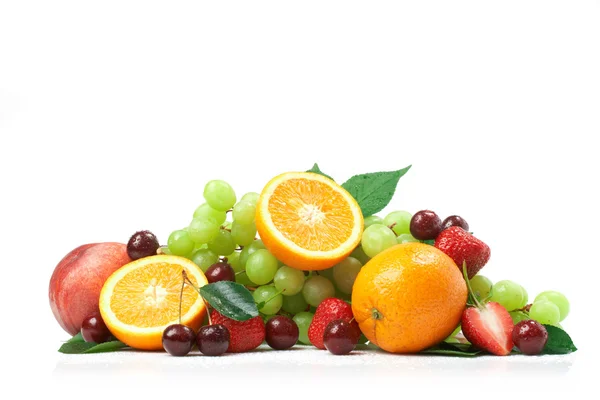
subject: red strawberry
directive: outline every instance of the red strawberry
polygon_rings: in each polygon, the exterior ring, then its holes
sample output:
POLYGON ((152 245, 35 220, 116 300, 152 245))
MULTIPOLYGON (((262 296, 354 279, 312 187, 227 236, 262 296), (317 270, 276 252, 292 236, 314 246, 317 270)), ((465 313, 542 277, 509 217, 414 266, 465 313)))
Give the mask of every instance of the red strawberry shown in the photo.
POLYGON ((245 321, 236 321, 224 316, 215 310, 213 309, 211 313, 211 319, 213 324, 221 324, 225 326, 229 329, 230 337, 230 343, 227 352, 236 353, 249 351, 258 347, 265 340, 265 326, 262 318, 258 316, 245 321))
POLYGON ((351 324, 355 329, 357 342, 361 332, 357 322, 352 318, 354 318, 351 307, 348 303, 340 299, 334 298, 329 298, 322 301, 318 306, 308 330, 308 336, 311 343, 318 348, 324 350, 325 348, 323 337, 325 329, 330 322, 337 319, 343 319, 349 322, 352 321, 351 324))
POLYGON ((494 302, 490 302, 483 305, 479 304, 475 307, 469 307, 463 313, 461 323, 462 327, 462 331, 466 339, 475 346, 496 355, 502 356, 507 355, 511 352, 514 345, 512 335, 514 324, 510 315, 506 309, 498 303, 494 302))
POLYGON ((472 235, 472 234, 457 226, 454 226, 442 231, 435 240, 434 246, 452 258, 459 268, 462 268, 463 263, 466 263, 469 280, 475 276, 480 269, 488 262, 491 254, 490 248, 483 242, 472 235))

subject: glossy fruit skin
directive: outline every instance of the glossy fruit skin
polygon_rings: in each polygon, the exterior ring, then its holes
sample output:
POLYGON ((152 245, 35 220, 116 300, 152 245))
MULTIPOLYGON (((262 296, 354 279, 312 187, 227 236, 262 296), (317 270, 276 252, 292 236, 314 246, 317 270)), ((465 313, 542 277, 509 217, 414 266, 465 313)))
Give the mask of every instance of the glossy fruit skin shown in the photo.
POLYGON ((514 326, 512 318, 506 309, 496 302, 489 302, 484 305, 482 309, 475 307, 469 307, 464 312, 461 321, 462 332, 467 340, 477 347, 499 356, 504 356, 509 354, 512 350, 514 346, 512 336, 514 326), (500 332, 496 332, 494 328, 487 322, 494 318, 501 328, 500 332))
POLYGON ((190 352, 196 340, 196 336, 193 330, 185 325, 177 324, 173 324, 164 329, 162 339, 163 349, 173 356, 185 356, 190 352))
POLYGON ((232 267, 228 263, 222 262, 217 262, 207 269, 205 274, 209 283, 212 283, 220 281, 230 281, 235 282, 235 272, 232 267))
POLYGON ((83 338, 86 342, 102 343, 107 341, 111 338, 111 334, 108 328, 101 317, 99 313, 98 314, 94 314, 84 319, 82 323, 81 333, 83 338))
POLYGON ((262 343, 265 338, 265 325, 262 318, 258 316, 245 321, 236 321, 226 317, 214 310, 211 311, 211 319, 214 324, 221 324, 228 328, 230 335, 230 343, 227 352, 232 353, 246 352, 255 349, 262 343))
POLYGON ((471 279, 484 267, 489 260, 491 255, 491 250, 485 243, 460 227, 455 226, 442 231, 435 241, 434 246, 442 251, 453 259, 462 273, 463 262, 465 262, 469 279, 471 279))
POLYGON ((105 282, 113 272, 131 261, 127 253, 126 245, 122 243, 107 242, 82 245, 68 253, 57 265, 51 277, 49 285, 49 300, 52 311, 56 319, 62 328, 71 335, 75 335, 80 332, 83 320, 89 316, 99 311, 99 296, 105 282))
POLYGON ((457 215, 453 215, 446 218, 442 223, 442 230, 448 229, 449 228, 453 226, 458 226, 465 230, 465 231, 469 231, 469 225, 465 219, 457 215))
POLYGON ((350 353, 355 347, 358 342, 359 336, 356 335, 355 328, 347 321, 343 319, 338 319, 330 322, 327 326, 325 330, 323 339, 324 345, 332 354, 339 355, 344 355, 350 353))
POLYGON ((523 354, 530 355, 538 355, 543 351, 548 339, 548 333, 545 327, 535 320, 524 320, 515 325, 512 334, 512 338, 515 345, 523 354))
POLYGON ((149 231, 145 230, 143 231, 139 231, 132 235, 127 244, 127 252, 131 260, 136 260, 140 258, 156 255, 156 251, 160 246, 158 240, 154 234, 149 231))
POLYGON ((299 330, 297 325, 290 317, 279 315, 269 319, 266 324, 266 343, 272 348, 276 350, 285 350, 291 348, 297 343, 299 336, 299 330))
POLYGON ((351 306, 343 300, 336 298, 328 298, 321 302, 317 308, 314 316, 308 330, 308 336, 311 343, 318 348, 324 350, 325 346, 323 341, 325 329, 331 321, 341 319, 350 322, 357 341, 360 334, 360 329, 356 320, 353 320, 354 317, 351 306))
POLYGON ((230 333, 228 328, 221 324, 214 324, 210 325, 206 325, 200 328, 196 337, 196 343, 200 352, 208 356, 219 356, 225 353, 228 349, 230 342, 230 333))
POLYGON ((353 286, 352 301, 352 310, 361 330, 369 340, 384 350, 394 353, 416 353, 441 341, 448 337, 458 325, 467 301, 467 287, 462 275, 450 257, 434 247, 426 244, 413 242, 397 245, 379 254, 368 262, 360 271, 353 286))
POLYGON ((442 230, 442 222, 438 215, 434 212, 429 210, 422 210, 414 214, 410 222, 410 231, 413 237, 420 240, 434 240, 442 230))

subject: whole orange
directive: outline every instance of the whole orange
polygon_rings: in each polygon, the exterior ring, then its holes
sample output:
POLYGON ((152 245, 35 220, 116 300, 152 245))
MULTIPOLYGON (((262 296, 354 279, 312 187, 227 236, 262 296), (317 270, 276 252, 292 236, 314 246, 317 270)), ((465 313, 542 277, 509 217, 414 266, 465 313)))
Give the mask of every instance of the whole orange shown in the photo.
POLYGON ((353 313, 362 331, 369 340, 384 350, 395 353, 415 353, 439 343, 452 333, 459 323, 467 301, 467 287, 462 275, 453 260, 435 247, 420 243, 406 243, 394 246, 375 256, 360 271, 353 286, 352 299, 352 307, 353 313))

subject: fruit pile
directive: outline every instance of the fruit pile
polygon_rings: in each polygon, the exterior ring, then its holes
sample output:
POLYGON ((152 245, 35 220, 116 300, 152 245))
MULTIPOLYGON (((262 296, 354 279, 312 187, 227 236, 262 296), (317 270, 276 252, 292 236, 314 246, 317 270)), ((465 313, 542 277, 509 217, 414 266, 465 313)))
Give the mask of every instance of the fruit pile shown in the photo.
POLYGON ((394 353, 477 354, 483 351, 498 355, 510 354, 515 346, 522 354, 565 353, 576 349, 559 324, 569 312, 569 302, 561 293, 550 291, 539 294, 531 305, 525 288, 511 281, 492 282, 478 273, 491 257, 490 247, 470 233, 468 221, 455 214, 442 221, 434 211, 393 211, 383 218, 375 215, 389 203, 401 176, 410 169, 358 175, 341 185, 320 171, 316 164, 310 171, 285 173, 273 178, 260 193, 249 192, 238 198, 231 185, 218 179, 207 183, 203 192, 204 202, 195 211, 187 227, 173 231, 163 247, 151 231, 136 231, 125 245, 117 243, 84 245, 74 250, 59 263, 50 281, 50 304, 59 324, 74 336, 60 351, 74 353, 118 350, 125 346, 142 350, 164 350, 175 356, 187 355, 194 347, 206 355, 252 351, 264 342, 277 351, 288 349, 299 343, 325 349, 337 355, 350 353, 360 343, 394 353))

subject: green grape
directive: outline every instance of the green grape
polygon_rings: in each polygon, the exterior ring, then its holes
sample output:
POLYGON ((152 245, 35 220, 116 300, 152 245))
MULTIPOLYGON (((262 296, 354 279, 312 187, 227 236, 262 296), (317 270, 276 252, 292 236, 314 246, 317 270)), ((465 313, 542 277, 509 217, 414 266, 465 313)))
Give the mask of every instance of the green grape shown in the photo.
POLYGON ((397 242, 400 244, 407 243, 416 242, 420 242, 419 240, 415 238, 410 234, 400 234, 397 238, 397 242))
POLYGON ((247 246, 251 244, 255 239, 257 231, 255 223, 245 224, 240 223, 236 220, 232 222, 231 230, 231 234, 233 239, 235 243, 241 246, 247 246))
POLYGON ((386 226, 378 224, 374 224, 367 228, 362 235, 362 247, 366 255, 370 257, 373 257, 385 250, 397 244, 396 236, 393 231, 386 226))
POLYGON ((207 249, 208 247, 209 246, 205 243, 201 244, 196 243, 194 248, 194 252, 201 249, 207 249))
POLYGON ((304 273, 300 270, 292 268, 285 266, 280 267, 275 274, 274 281, 275 287, 282 292, 285 297, 292 296, 300 293, 303 287, 305 279, 304 273))
POLYGON ((192 254, 191 259, 194 263, 200 267, 203 272, 207 271, 209 267, 216 263, 219 259, 217 254, 212 251, 208 249, 199 249, 192 254))
POLYGON ((536 296, 534 302, 541 300, 547 300, 555 304, 559 308, 560 312, 560 320, 558 321, 563 321, 568 315, 570 310, 570 306, 569 302, 565 296, 561 293, 556 291, 545 291, 536 296))
POLYGON ((254 223, 256 211, 256 204, 248 201, 241 201, 236 204, 233 208, 232 216, 233 220, 245 225, 254 223))
POLYGON ((528 294, 526 290, 523 286, 520 286, 520 287, 522 294, 522 301, 518 308, 520 309, 525 307, 527 305, 528 301, 528 294))
POLYGON ((519 284, 509 280, 503 280, 494 284, 492 288, 492 294, 490 300, 498 303, 507 309, 507 311, 512 311, 519 308, 523 301, 523 293, 519 284))
POLYGON ((513 311, 509 313, 513 321, 514 326, 515 325, 524 320, 529 320, 530 318, 527 314, 521 311, 513 311))
POLYGON ((410 222, 412 218, 412 214, 406 211, 394 211, 386 216, 383 221, 383 224, 389 227, 392 226, 391 230, 392 229, 396 235, 406 234, 410 234, 410 222))
POLYGON ((245 270, 243 265, 241 264, 240 257, 240 252, 234 252, 226 256, 228 262, 236 273, 240 272, 245 270))
POLYGON ((342 300, 346 301, 351 302, 351 294, 349 294, 339 291, 341 290, 336 289, 334 296, 335 297, 342 300))
POLYGON ((208 248, 215 253, 219 255, 224 255, 231 254, 235 249, 235 244, 233 240, 231 232, 224 229, 220 229, 218 235, 212 240, 208 244, 208 248))
POLYGON ((173 253, 169 250, 168 246, 161 246, 158 250, 158 254, 172 255, 173 253))
POLYGON ((542 324, 546 324, 555 325, 559 323, 561 315, 559 307, 552 302, 544 299, 534 301, 531 307, 529 313, 530 318, 536 320, 542 324))
POLYGON ((283 303, 283 297, 273 285, 267 285, 258 287, 253 293, 254 300, 257 304, 261 302, 266 302, 263 307, 259 309, 259 312, 263 314, 270 315, 276 314, 281 308, 283 303))
MULTIPOLYGON (((473 291, 480 299, 484 299, 488 297, 492 288, 493 284, 491 280, 484 276, 480 275, 475 275, 470 281, 470 285, 473 291)), ((520 306, 516 308, 521 308, 520 306)))
POLYGON ((245 267, 247 275, 251 281, 258 285, 264 285, 272 281, 278 269, 278 261, 267 249, 258 249, 248 257, 245 267))
POLYGON ((305 312, 300 312, 296 314, 293 318, 293 320, 297 325, 299 329, 299 341, 304 344, 311 345, 311 343, 308 337, 308 330, 314 316, 314 313, 303 311, 305 312))
POLYGON ((348 257, 333 267, 333 277, 337 288, 343 293, 350 294, 352 291, 352 287, 357 276, 363 265, 356 259, 352 257, 348 257))
POLYGON ((365 229, 372 225, 377 224, 383 224, 383 220, 381 217, 374 215, 364 218, 364 229, 365 229))
POLYGON ((194 248, 194 243, 190 237, 189 233, 184 230, 176 230, 171 233, 168 239, 168 248, 170 252, 174 255, 182 256, 186 256, 190 254, 194 248))
POLYGON ((244 271, 240 272, 242 273, 236 273, 236 283, 238 283, 245 286, 249 286, 253 287, 256 286, 248 277, 246 272, 244 271))
POLYGON ((207 243, 214 239, 219 233, 220 229, 220 224, 216 223, 216 221, 212 219, 194 218, 190 224, 188 230, 190 237, 195 243, 200 244, 207 243))
POLYGON ((219 225, 223 224, 226 219, 226 212, 216 210, 210 207, 209 203, 204 203, 195 209, 194 213, 193 218, 207 219, 211 219, 215 221, 219 225))
POLYGON ((365 254, 363 248, 362 250, 362 246, 359 246, 355 248, 355 250, 349 255, 352 257, 358 260, 364 265, 371 259, 365 254))
POLYGON ((226 211, 232 208, 236 201, 236 196, 234 190, 227 182, 220 180, 211 180, 206 185, 203 194, 206 201, 213 209, 220 211, 226 211))
POLYGON ((318 275, 322 276, 326 278, 332 282, 334 281, 333 271, 333 267, 327 269, 315 271, 314 273, 318 275))
POLYGON ((256 240, 249 245, 244 247, 240 254, 240 258, 239 259, 241 263, 244 268, 250 255, 256 251, 260 249, 264 249, 266 248, 261 240, 256 240))
POLYGON ((292 296, 283 296, 283 302, 282 309, 288 313, 295 314, 306 310, 308 306, 301 292, 297 294, 292 296))
POLYGON ((326 278, 322 276, 316 275, 318 276, 313 276, 307 279, 302 290, 303 295, 307 303, 312 306, 317 307, 321 302, 327 298, 334 297, 335 293, 335 288, 332 282, 326 278))
POLYGON ((245 194, 244 194, 240 200, 241 201, 247 201, 256 205, 260 196, 261 195, 255 192, 249 192, 245 194))

